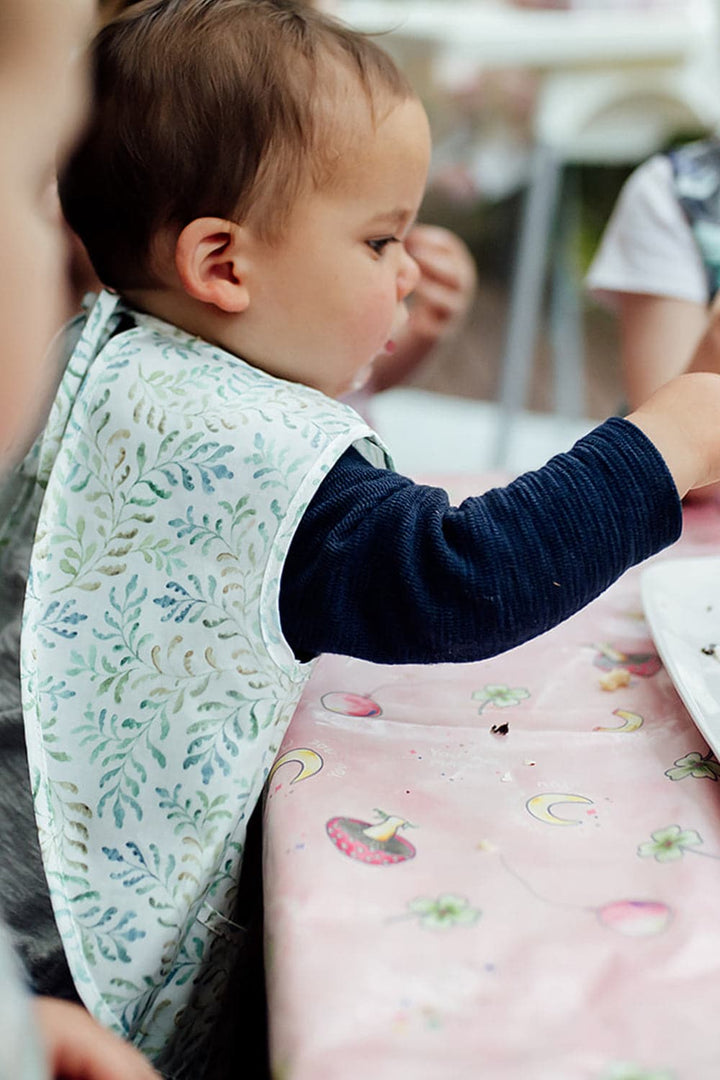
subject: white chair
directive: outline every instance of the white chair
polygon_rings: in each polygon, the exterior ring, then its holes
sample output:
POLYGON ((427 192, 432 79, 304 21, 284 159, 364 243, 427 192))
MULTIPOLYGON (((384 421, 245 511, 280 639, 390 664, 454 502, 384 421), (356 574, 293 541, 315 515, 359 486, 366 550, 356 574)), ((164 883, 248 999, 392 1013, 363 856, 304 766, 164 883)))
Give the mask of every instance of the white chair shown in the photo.
MULTIPOLYGON (((580 417, 585 409, 582 319, 582 304, 573 249, 577 200, 569 190, 560 199, 565 164, 637 164, 658 150, 681 131, 714 129, 720 121, 719 43, 715 5, 702 3, 686 9, 687 33, 677 40, 677 53, 651 60, 626 58, 612 66, 577 65, 544 72, 534 119, 535 148, 520 233, 509 308, 506 343, 499 396, 500 410, 494 462, 505 463, 511 426, 518 411, 526 403, 540 321, 548 260, 552 260, 549 324, 553 361, 554 403, 558 416, 580 417)), ((634 15, 638 22, 657 17, 651 9, 634 15)))
POLYGON ((438 70, 519 66, 531 67, 541 75, 533 123, 534 149, 515 263, 501 379, 494 465, 506 465, 512 423, 527 403, 547 273, 552 268, 550 327, 554 372, 554 409, 557 416, 578 417, 584 412, 582 306, 570 253, 577 201, 560 195, 566 165, 573 163, 637 164, 667 143, 672 136, 685 130, 713 130, 720 122, 720 41, 718 0, 687 0, 650 7, 606 10, 601 0, 570 11, 520 9, 494 0, 335 0, 335 10, 343 19, 366 30, 390 30, 388 42, 411 51, 421 45, 433 53, 438 70))

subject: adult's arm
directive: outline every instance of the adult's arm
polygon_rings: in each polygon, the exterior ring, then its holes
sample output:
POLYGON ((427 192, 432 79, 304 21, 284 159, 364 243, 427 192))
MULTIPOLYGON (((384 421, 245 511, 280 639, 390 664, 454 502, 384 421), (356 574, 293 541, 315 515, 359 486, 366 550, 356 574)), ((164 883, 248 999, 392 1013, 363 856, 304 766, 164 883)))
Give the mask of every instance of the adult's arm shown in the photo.
POLYGON ((627 292, 619 294, 617 299, 622 377, 626 399, 630 409, 636 408, 661 386, 686 370, 717 370, 717 355, 714 368, 706 362, 689 367, 693 354, 708 325, 708 314, 705 304, 678 298, 627 292))

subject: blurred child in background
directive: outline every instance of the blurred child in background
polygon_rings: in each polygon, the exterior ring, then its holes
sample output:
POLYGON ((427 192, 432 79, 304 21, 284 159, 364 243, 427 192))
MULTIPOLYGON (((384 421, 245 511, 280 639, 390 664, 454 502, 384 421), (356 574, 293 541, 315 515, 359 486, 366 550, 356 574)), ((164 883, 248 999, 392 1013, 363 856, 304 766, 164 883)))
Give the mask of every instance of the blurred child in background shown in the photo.
POLYGON ((686 370, 709 321, 712 303, 720 286, 720 140, 710 139, 685 145, 671 153, 655 155, 633 172, 620 194, 586 279, 591 292, 617 314, 620 333, 622 378, 628 405, 632 408, 669 379, 686 370))

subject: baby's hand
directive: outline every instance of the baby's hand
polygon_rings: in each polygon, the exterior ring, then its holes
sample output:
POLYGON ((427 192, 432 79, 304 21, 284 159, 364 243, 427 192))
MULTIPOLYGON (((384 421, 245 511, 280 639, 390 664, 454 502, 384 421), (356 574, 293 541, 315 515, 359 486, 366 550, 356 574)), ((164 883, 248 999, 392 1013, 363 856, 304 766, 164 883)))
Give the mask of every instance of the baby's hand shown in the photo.
POLYGON ((476 272, 474 260, 466 245, 456 234, 442 227, 423 225, 416 225, 410 232, 405 245, 408 252, 417 262, 421 272, 420 280, 413 295, 407 334, 433 345, 447 332, 455 328, 470 306, 476 286, 476 272))
POLYGON ((720 480, 720 375, 712 373, 690 373, 671 380, 654 393, 645 403, 628 415, 627 419, 636 424, 654 443, 664 459, 672 475, 681 498, 689 491, 720 480))
MULTIPOLYGON (((706 328, 695 349, 688 368, 690 372, 720 372, 720 290, 709 308, 706 328)), ((720 483, 714 483, 689 493, 688 502, 702 502, 711 499, 716 500, 720 499, 720 483)))
POLYGON ((44 1044, 51 1077, 63 1080, 159 1080, 158 1075, 138 1050, 102 1026, 82 1007, 67 1001, 48 997, 36 997, 34 1003, 41 1039, 44 1044))

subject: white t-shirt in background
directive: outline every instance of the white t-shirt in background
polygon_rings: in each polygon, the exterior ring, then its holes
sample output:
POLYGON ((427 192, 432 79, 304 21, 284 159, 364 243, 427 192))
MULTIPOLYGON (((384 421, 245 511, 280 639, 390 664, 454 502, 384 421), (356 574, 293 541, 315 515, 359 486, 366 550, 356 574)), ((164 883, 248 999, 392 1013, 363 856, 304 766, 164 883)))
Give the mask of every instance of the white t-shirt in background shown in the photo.
POLYGON ((618 293, 638 293, 662 296, 705 304, 709 301, 707 278, 702 258, 688 223, 674 193, 672 165, 668 157, 658 154, 639 166, 626 181, 614 208, 586 278, 586 285, 592 295, 607 306, 614 307, 618 293))

